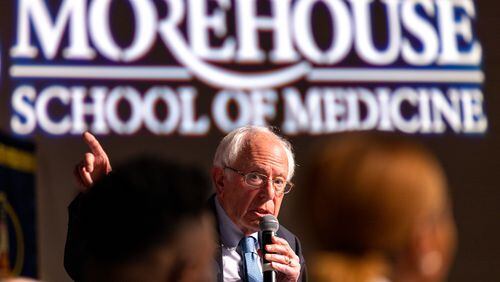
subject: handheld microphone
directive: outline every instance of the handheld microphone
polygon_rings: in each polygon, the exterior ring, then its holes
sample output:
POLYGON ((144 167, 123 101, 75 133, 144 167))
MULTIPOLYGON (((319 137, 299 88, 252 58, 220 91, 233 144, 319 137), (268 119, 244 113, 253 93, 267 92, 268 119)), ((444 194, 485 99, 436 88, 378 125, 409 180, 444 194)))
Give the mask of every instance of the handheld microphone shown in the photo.
POLYGON ((270 262, 265 259, 265 254, 269 253, 265 249, 266 244, 267 245, 273 244, 272 239, 279 227, 279 223, 276 217, 272 215, 265 215, 261 220, 259 225, 261 232, 261 245, 260 247, 264 257, 263 260, 263 282, 276 282, 276 271, 272 269, 270 262))

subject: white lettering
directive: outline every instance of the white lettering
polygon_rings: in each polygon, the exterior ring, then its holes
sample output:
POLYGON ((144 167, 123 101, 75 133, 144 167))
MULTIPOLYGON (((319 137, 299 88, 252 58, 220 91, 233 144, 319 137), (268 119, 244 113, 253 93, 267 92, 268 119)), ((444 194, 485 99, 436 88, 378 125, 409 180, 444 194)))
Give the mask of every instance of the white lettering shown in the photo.
POLYGON ((104 101, 106 96, 107 88, 103 87, 95 87, 90 90, 90 97, 91 102, 85 102, 86 95, 86 88, 82 87, 73 87, 71 90, 71 95, 72 99, 71 103, 72 107, 72 127, 71 134, 81 134, 89 129, 85 120, 85 115, 91 115, 93 118, 91 129, 93 133, 100 134, 107 134, 109 130, 105 121, 104 101))
POLYGON ((261 16, 257 16, 256 5, 256 0, 236 0, 237 14, 236 12, 238 43, 239 49, 237 53, 237 60, 240 62, 261 62, 265 60, 265 56, 258 44, 258 31, 273 31, 273 41, 274 47, 270 54, 271 61, 277 63, 291 62, 296 61, 298 57, 293 47, 290 27, 291 25, 290 18, 291 0, 271 0, 272 15, 267 17, 261 16))
POLYGON ((431 89, 431 99, 433 115, 433 132, 443 133, 446 129, 444 122, 445 119, 454 132, 460 132, 461 128, 460 111, 460 100, 458 91, 455 89, 450 89, 447 94, 448 98, 438 89, 431 89))
POLYGON ((471 90, 467 89, 461 90, 462 96, 463 114, 464 124, 463 128, 465 133, 481 133, 486 131, 488 126, 488 122, 483 109, 483 94, 480 90, 476 89, 471 90))
POLYGON ((14 133, 22 135, 28 134, 34 131, 37 123, 36 119, 36 115, 33 107, 36 97, 36 90, 31 86, 19 86, 14 92, 12 96, 12 103, 14 114, 11 120, 11 127, 14 133))
POLYGON ((133 87, 117 87, 112 90, 107 99, 105 109, 106 113, 106 117, 109 123, 110 128, 115 132, 120 134, 129 135, 135 133, 140 129, 142 121, 142 106, 140 94, 133 87), (122 121, 119 115, 119 103, 122 101, 126 102, 130 108, 130 116, 127 121, 122 121))
POLYGON ((403 26, 421 42, 422 46, 421 51, 417 51, 416 49, 408 39, 404 38, 402 45, 402 56, 405 61, 413 65, 430 65, 437 60, 439 49, 438 35, 434 27, 426 20, 417 14, 417 7, 422 7, 422 10, 428 15, 434 17, 435 13, 434 5, 432 0, 415 0, 413 1, 403 1, 402 6, 402 13, 401 17, 403 26))
POLYGON ((176 128, 180 120, 181 116, 179 102, 174 92, 169 87, 153 87, 146 93, 142 110, 146 127, 152 132, 158 134, 171 134, 176 128), (166 107, 166 116, 163 121, 159 121, 155 110, 155 106, 160 100, 166 107))
POLYGON ((225 13, 231 6, 231 0, 217 0, 215 1, 222 9, 216 9, 213 14, 209 16, 206 14, 207 6, 206 1, 190 0, 189 3, 188 30, 188 34, 193 51, 197 55, 206 60, 219 61, 225 62, 234 57, 236 47, 234 38, 228 38, 223 42, 221 47, 217 48, 211 46, 210 41, 210 30, 213 30, 216 36, 220 38, 227 34, 226 19, 225 13))
POLYGON ((68 133, 71 128, 71 118, 66 114, 60 121, 56 121, 52 120, 48 112, 48 107, 51 100, 56 99, 60 101, 64 105, 69 105, 71 97, 68 89, 62 86, 51 86, 42 91, 39 96, 36 103, 35 107, 36 115, 38 119, 38 123, 43 130, 50 134, 59 135, 68 133))
POLYGON ((156 29, 158 17, 155 7, 149 0, 129 0, 133 9, 135 21, 135 33, 133 41, 130 46, 125 49, 120 48, 114 41, 112 33, 110 29, 109 14, 111 0, 100 0, 98 1, 93 1, 90 6, 90 15, 89 22, 92 40, 95 45, 99 50, 102 55, 111 60, 116 61, 130 62, 139 59, 147 53, 155 41, 156 35, 156 29))
POLYGON ((312 13, 314 4, 320 1, 320 0, 301 0, 296 4, 294 17, 295 41, 299 50, 310 60, 316 63, 330 65, 337 63, 347 56, 352 46, 353 37, 350 19, 349 12, 345 3, 337 0, 321 0, 326 6, 330 13, 333 24, 334 34, 330 48, 324 52, 316 45, 311 23, 312 13))
POLYGON ((253 114, 253 118, 252 125, 268 126, 268 120, 275 118, 276 113, 276 104, 278 97, 276 92, 272 90, 265 90, 261 91, 252 91, 250 94, 252 104, 253 114))
POLYGON ((241 91, 236 91, 224 90, 217 94, 215 98, 212 105, 212 111, 215 124, 224 132, 229 132, 234 129, 245 125, 250 124, 251 118, 251 110, 249 106, 251 105, 251 101, 249 99, 247 94, 241 91), (231 118, 230 113, 230 107, 231 102, 235 104, 237 115, 235 119, 231 118))
POLYGON ((208 116, 204 115, 196 119, 196 113, 195 102, 197 95, 196 90, 191 87, 183 87, 178 90, 182 109, 181 108, 182 120, 179 132, 184 135, 202 135, 207 133, 210 127, 210 121, 208 116))
POLYGON ((355 42, 355 47, 359 56, 366 62, 376 65, 385 65, 393 63, 397 60, 399 54, 401 43, 401 28, 399 20, 399 0, 380 0, 384 5, 387 14, 388 42, 386 50, 382 51, 378 50, 374 43, 374 38, 372 34, 373 27, 372 20, 369 9, 373 2, 373 0, 349 0, 353 9, 353 13, 356 37, 355 42))
POLYGON ((282 125, 283 132, 287 134, 296 134, 302 131, 307 131, 312 134, 317 134, 321 133, 323 126, 321 111, 321 94, 318 88, 309 89, 305 98, 306 100, 304 105, 300 94, 296 88, 286 88, 283 92, 283 97, 285 106, 284 113, 285 111, 284 121, 282 125))
POLYGON ((474 40, 472 29, 471 18, 475 18, 475 10, 473 0, 455 0, 453 1, 435 1, 439 11, 438 23, 441 34, 440 40, 441 38, 442 51, 438 63, 443 65, 450 64, 472 65, 476 65, 480 63, 482 55, 482 48, 480 44, 477 40, 474 40), (458 36, 460 36, 465 42, 470 43, 470 49, 468 50, 461 51, 458 45, 458 36), (456 20, 455 10, 460 7, 466 14, 461 14, 460 18, 456 20))
POLYGON ((65 29, 69 21, 69 47, 63 50, 63 57, 67 59, 92 59, 95 55, 94 51, 90 48, 87 35, 86 24, 86 0, 67 0, 63 1, 59 12, 53 24, 44 0, 18 0, 17 37, 17 42, 10 52, 11 56, 21 58, 35 58, 39 50, 31 44, 31 32, 30 18, 33 25, 33 29, 40 43, 43 54, 47 59, 53 59, 57 54, 65 29))
POLYGON ((398 129, 403 132, 410 133, 414 133, 418 131, 420 126, 419 117, 415 114, 410 118, 408 119, 403 116, 402 109, 402 103, 405 101, 414 107, 418 105, 418 97, 417 93, 413 89, 405 87, 406 88, 401 88, 395 91, 390 106, 390 112, 393 122, 394 126, 398 129))

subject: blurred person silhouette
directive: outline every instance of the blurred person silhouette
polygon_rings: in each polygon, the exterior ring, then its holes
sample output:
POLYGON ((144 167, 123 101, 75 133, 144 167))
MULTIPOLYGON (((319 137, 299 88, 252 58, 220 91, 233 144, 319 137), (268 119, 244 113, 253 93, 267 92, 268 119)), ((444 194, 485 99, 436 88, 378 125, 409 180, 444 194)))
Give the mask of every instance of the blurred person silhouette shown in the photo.
POLYGON ((305 180, 309 187, 304 203, 316 241, 318 250, 313 257, 311 273, 311 281, 356 282, 381 282, 385 281, 400 282, 435 282, 445 280, 448 269, 454 255, 456 234, 444 172, 435 157, 421 146, 396 136, 379 133, 351 133, 340 136, 321 147, 312 160, 305 180))
POLYGON ((79 218, 70 222, 69 235, 75 239, 67 242, 77 249, 82 248, 87 251, 79 253, 87 257, 79 259, 85 262, 81 272, 82 281, 98 282, 103 281, 136 282, 143 281, 153 282, 178 281, 212 281, 214 276, 212 269, 212 259, 215 246, 215 238, 213 232, 213 220, 206 210, 206 199, 210 190, 209 181, 199 170, 147 157, 143 157, 133 160, 116 169, 96 182, 94 188, 82 194, 70 207, 79 218))

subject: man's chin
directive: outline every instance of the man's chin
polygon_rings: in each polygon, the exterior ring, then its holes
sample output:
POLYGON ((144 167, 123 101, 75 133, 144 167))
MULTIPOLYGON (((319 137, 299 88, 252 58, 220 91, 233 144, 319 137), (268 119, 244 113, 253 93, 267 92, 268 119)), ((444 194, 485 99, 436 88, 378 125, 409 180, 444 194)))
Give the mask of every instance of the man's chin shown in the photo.
POLYGON ((272 213, 259 213, 251 212, 253 213, 247 215, 244 220, 243 224, 245 229, 246 229, 253 232, 250 233, 252 233, 256 232, 260 230, 260 227, 259 227, 261 219, 266 215, 270 214, 272 213))
POLYGON ((260 218, 256 217, 252 217, 251 219, 248 219, 243 223, 244 233, 248 233, 246 235, 254 233, 259 231, 259 228, 260 218))
POLYGON ((248 236, 249 235, 260 231, 258 227, 257 225, 257 227, 253 226, 246 225, 242 228, 241 232, 242 231, 245 236, 248 236))

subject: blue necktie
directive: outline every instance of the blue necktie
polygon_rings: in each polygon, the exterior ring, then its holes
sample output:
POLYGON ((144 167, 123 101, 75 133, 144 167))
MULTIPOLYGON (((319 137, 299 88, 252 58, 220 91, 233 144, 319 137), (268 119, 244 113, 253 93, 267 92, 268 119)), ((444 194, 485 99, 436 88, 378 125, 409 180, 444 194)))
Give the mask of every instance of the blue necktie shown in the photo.
POLYGON ((243 272, 246 279, 244 280, 247 282, 263 282, 263 276, 261 270, 260 272, 259 266, 260 260, 255 248, 256 240, 254 237, 249 236, 242 239, 239 244, 242 252, 243 265, 244 267, 243 272))

